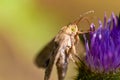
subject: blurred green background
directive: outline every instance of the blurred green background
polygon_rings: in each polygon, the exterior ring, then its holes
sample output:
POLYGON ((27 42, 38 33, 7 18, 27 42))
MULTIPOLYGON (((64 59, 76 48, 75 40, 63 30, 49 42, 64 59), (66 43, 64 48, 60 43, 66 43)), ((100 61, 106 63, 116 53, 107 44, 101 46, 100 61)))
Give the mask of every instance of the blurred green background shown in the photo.
MULTIPOLYGON (((0 80, 43 80, 44 74, 44 70, 40 69, 39 69, 35 66, 33 62, 36 55, 38 51, 40 51, 57 33, 62 26, 66 25, 72 21, 81 14, 90 10, 94 10, 95 12, 95 16, 97 16, 101 18, 99 19, 103 19, 104 13, 105 11, 109 17, 110 16, 112 11, 113 12, 117 14, 118 14, 120 10, 120 1, 118 0, 108 0, 110 1, 104 0, 0 0, 0 80)), ((73 65, 72 67, 70 62, 68 74, 66 78, 66 80, 72 80, 73 75, 75 75, 75 70, 73 65)), ((57 80, 56 78, 57 76, 55 68, 54 69, 52 75, 51 80, 57 80)), ((82 30, 85 27, 81 27, 82 30)))

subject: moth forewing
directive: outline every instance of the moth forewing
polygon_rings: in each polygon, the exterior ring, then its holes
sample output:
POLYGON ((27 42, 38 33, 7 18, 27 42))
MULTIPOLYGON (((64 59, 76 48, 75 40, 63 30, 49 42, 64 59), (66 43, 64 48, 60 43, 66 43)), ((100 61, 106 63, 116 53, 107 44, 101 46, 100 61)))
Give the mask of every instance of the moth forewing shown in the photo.
POLYGON ((56 45, 58 44, 54 42, 55 38, 51 40, 42 50, 43 51, 38 52, 37 56, 35 58, 35 63, 37 67, 42 68, 46 68, 48 65, 51 55, 52 57, 52 52, 54 49, 55 51, 58 45, 56 45))
POLYGON ((55 63, 56 55, 58 55, 57 52, 58 54, 59 44, 53 52, 52 50, 52 54, 49 60, 48 65, 46 68, 45 73, 44 80, 49 80, 53 67, 54 63, 55 63))
POLYGON ((44 80, 49 80, 51 73, 55 60, 56 56, 58 52, 59 47, 59 43, 55 41, 55 38, 53 39, 42 49, 43 50, 39 52, 35 59, 35 64, 40 68, 44 68, 45 69, 45 73, 44 80))

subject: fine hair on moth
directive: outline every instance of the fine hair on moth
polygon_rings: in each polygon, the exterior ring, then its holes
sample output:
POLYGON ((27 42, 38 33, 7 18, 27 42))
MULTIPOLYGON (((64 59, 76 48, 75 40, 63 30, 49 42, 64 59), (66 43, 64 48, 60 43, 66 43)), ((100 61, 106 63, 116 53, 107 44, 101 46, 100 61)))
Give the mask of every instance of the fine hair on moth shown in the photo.
POLYGON ((79 30, 77 24, 78 26, 78 23, 82 20, 87 20, 87 18, 85 17, 87 14, 94 13, 94 11, 92 10, 87 12, 82 15, 79 15, 81 16, 70 24, 61 28, 57 35, 42 49, 35 58, 35 64, 40 68, 46 69, 45 70, 44 80, 50 80, 50 77, 52 69, 54 64, 56 64, 58 77, 58 80, 64 80, 64 78, 65 78, 68 66, 69 60, 74 61, 72 62, 76 63, 76 59, 80 60, 80 58, 77 53, 76 50, 76 45, 79 41, 79 36, 80 34, 89 33, 90 31, 91 30, 85 31, 81 31, 79 30))

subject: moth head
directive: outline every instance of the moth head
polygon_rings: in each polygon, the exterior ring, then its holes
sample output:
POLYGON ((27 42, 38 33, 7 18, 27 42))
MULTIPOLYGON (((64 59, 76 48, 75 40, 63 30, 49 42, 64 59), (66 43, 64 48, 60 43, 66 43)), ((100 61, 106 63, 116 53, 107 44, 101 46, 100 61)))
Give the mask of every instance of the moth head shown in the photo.
POLYGON ((69 26, 71 33, 77 34, 76 33, 78 32, 78 28, 77 25, 73 24, 71 25, 69 25, 69 26))
POLYGON ((78 29, 77 25, 73 24, 70 24, 70 25, 63 27, 62 30, 63 31, 68 34, 77 34, 78 30, 78 29))

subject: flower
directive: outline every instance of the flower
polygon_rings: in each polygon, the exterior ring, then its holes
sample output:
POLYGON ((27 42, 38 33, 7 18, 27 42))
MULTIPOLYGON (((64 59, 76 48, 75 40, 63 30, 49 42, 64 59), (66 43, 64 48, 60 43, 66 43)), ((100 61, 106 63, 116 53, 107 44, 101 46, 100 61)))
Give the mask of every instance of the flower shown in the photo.
POLYGON ((85 61, 82 61, 85 63, 81 63, 78 67, 78 74, 76 79, 74 80, 120 80, 120 49, 120 19, 119 17, 114 15, 114 13, 112 13, 111 17, 107 20, 106 14, 104 18, 104 22, 102 25, 102 23, 99 19, 99 27, 94 32, 95 27, 96 26, 92 23, 90 28, 92 32, 89 33, 89 39, 88 39, 85 34, 84 36, 86 52, 85 61))
MULTIPOLYGON (((106 20, 106 15, 104 18, 104 25, 99 19, 99 28, 95 31, 90 33, 90 43, 88 43, 88 41, 85 37, 84 35, 85 42, 87 55, 86 53, 86 62, 89 67, 94 71, 94 70, 100 72, 108 72, 106 73, 113 71, 115 71, 120 68, 120 19, 112 13, 112 15, 110 19, 108 19, 107 23, 106 20)), ((94 29, 94 24, 92 24, 91 27, 91 29, 94 29)))

